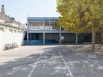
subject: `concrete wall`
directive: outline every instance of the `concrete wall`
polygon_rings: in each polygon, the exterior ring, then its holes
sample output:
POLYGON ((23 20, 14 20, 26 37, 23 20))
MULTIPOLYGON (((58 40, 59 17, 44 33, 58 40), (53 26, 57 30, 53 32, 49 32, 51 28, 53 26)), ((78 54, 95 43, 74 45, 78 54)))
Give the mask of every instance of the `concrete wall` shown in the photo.
POLYGON ((13 45, 11 44, 16 44, 18 46, 22 45, 23 39, 23 31, 21 31, 18 29, 16 30, 15 28, 15 31, 10 31, 10 28, 8 27, 3 27, 3 30, 0 29, 0 51, 4 50, 6 48, 4 47, 8 45, 6 44, 13 45))

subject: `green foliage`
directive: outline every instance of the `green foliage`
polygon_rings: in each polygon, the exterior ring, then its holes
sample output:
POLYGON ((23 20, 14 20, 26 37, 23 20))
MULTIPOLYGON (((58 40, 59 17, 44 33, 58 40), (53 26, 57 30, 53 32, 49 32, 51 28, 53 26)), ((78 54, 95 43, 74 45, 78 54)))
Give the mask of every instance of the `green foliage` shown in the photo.
POLYGON ((58 22, 61 27, 70 32, 79 32, 77 33, 82 32, 90 32, 94 31, 103 30, 103 0, 57 0, 57 12, 61 13, 60 14, 60 16, 58 22))

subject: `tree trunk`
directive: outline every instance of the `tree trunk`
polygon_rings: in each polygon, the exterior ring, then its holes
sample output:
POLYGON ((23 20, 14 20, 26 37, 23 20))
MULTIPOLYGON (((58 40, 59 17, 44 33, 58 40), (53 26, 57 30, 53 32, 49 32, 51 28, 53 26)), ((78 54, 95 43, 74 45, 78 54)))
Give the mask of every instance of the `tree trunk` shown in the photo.
POLYGON ((92 51, 96 50, 95 49, 95 41, 96 35, 95 31, 92 31, 92 51))
POLYGON ((101 32, 101 45, 103 45, 103 32, 101 32))

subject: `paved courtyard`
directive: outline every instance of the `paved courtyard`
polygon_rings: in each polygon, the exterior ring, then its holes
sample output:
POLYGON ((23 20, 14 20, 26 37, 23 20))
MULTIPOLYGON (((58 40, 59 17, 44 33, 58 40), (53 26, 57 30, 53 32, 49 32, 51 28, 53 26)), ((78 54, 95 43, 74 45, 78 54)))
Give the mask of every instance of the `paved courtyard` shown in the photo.
POLYGON ((103 77, 103 57, 102 55, 92 54, 81 52, 76 52, 73 50, 73 46, 67 45, 54 45, 56 46, 51 45, 47 46, 46 45, 42 46, 22 46, 18 48, 2 52, 1 54, 0 52, 0 77, 103 77))

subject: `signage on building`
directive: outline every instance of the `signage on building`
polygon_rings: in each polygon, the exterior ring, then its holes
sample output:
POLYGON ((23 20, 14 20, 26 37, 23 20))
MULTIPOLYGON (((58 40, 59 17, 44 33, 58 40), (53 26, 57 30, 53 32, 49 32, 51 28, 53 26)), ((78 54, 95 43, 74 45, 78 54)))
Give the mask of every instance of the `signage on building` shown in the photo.
POLYGON ((64 36, 61 36, 61 40, 64 40, 64 36))

